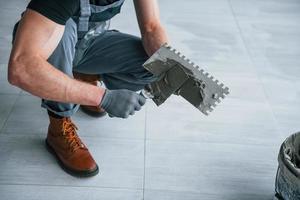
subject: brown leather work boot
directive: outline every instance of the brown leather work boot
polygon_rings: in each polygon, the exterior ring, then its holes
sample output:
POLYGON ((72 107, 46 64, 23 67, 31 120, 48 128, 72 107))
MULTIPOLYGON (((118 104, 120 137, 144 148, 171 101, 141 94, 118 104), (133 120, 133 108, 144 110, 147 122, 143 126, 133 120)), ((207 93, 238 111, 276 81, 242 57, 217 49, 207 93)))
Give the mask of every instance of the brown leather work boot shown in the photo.
MULTIPOLYGON (((85 113, 91 116, 96 117, 101 117, 105 115, 106 114, 105 110, 97 106, 93 106, 81 105, 80 107, 84 113, 85 113)), ((76 72, 73 72, 73 75, 75 79, 80 80, 84 82, 86 82, 92 85, 98 86, 97 85, 97 84, 100 78, 98 75, 94 75, 84 74, 76 72)))
POLYGON ((68 173, 74 176, 83 177, 89 177, 98 174, 99 170, 97 165, 87 148, 80 139, 76 132, 77 128, 70 118, 64 118, 60 119, 49 116, 50 122, 48 130, 48 134, 46 140, 46 144, 47 148, 56 158, 61 167, 68 173))

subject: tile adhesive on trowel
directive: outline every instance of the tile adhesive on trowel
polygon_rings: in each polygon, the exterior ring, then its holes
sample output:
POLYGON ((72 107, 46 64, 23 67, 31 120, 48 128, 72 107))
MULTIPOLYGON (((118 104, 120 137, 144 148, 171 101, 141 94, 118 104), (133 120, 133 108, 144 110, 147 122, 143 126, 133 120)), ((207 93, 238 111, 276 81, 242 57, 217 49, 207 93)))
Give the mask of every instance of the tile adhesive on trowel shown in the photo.
POLYGON ((208 112, 212 112, 217 102, 220 103, 222 98, 229 94, 229 89, 213 77, 206 73, 192 62, 169 45, 165 44, 157 51, 144 63, 144 67, 158 78, 156 81, 148 85, 142 92, 144 96, 152 99, 156 104, 158 106, 165 102, 172 94, 180 95, 197 108, 204 114, 208 116, 208 112))

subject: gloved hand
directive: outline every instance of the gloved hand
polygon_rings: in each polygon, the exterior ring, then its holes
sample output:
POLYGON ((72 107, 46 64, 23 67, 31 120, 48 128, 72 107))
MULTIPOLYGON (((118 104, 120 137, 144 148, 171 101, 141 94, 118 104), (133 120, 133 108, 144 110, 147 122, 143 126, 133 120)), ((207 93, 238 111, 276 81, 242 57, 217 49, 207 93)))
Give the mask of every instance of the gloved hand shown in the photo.
POLYGON ((135 111, 139 111, 144 104, 146 103, 146 99, 141 95, 134 92, 126 89, 114 90, 110 90, 106 89, 105 93, 99 106, 103 108, 109 115, 110 116, 122 118, 127 118, 135 113, 135 111))

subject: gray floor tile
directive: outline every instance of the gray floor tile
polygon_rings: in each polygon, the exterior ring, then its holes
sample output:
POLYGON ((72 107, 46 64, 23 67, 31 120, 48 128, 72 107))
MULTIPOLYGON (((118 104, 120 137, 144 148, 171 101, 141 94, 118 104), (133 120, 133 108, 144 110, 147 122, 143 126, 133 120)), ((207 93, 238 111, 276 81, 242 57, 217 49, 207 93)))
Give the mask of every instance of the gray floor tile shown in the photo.
POLYGON ((246 1, 230 0, 231 4, 242 33, 245 43, 248 48, 254 64, 258 73, 268 101, 280 128, 281 134, 285 136, 300 129, 296 119, 299 118, 299 111, 298 100, 300 96, 300 91, 299 89, 300 83, 299 79, 300 71, 299 67, 300 63, 299 59, 300 53, 300 49, 298 44, 300 41, 299 35, 300 31, 300 15, 298 11, 300 7, 299 1, 288 0, 283 2, 273 0, 267 1, 256 1, 252 2, 246 1), (245 6, 252 9, 244 9, 245 6))
POLYGON ((8 62, 11 46, 11 38, 13 27, 16 22, 20 17, 22 12, 25 10, 28 0, 24 1, 14 0, 9 2, 5 1, 0 1, 0 9, 1 7, 0 17, 2 20, 0 27, 0 39, 1 43, 0 52, 0 64, 7 64, 8 62))
POLYGON ((236 0, 229 0, 232 7, 236 16, 238 16, 239 20, 250 21, 254 19, 263 23, 267 22, 270 24, 278 24, 285 25, 281 22, 285 22, 287 18, 291 19, 290 22, 291 23, 296 20, 299 15, 298 9, 300 8, 299 2, 295 0, 288 0, 284 1, 272 0, 265 1, 255 0, 250 1, 236 0))
POLYGON ((29 135, 30 134, 37 134, 46 135, 47 128, 49 123, 46 111, 40 107, 41 102, 39 98, 32 96, 20 96, 18 99, 4 128, 3 127, 3 132, 7 134, 14 134, 23 136, 25 134, 29 135), (15 125, 18 124, 18 126, 15 125))
POLYGON ((188 4, 183 6, 182 2, 178 1, 166 0, 159 4, 162 11, 166 11, 161 14, 165 13, 165 15, 173 15, 180 12, 183 13, 193 13, 196 15, 204 14, 205 15, 213 15, 230 16, 231 14, 230 7, 228 6, 228 2, 225 0, 213 0, 209 1, 203 0, 190 0, 188 4))
POLYGON ((0 49, 0 55, 1 55, 0 59, 0 63, 3 64, 7 64, 9 59, 9 55, 10 55, 9 51, 8 51, 5 49, 0 49))
POLYGON ((196 109, 182 98, 180 97, 174 97, 167 100, 164 105, 157 107, 152 104, 148 104, 146 132, 147 139, 162 140, 196 141, 207 142, 214 142, 238 144, 257 144, 272 145, 274 141, 278 141, 281 137, 277 130, 277 125, 274 119, 271 109, 267 103, 228 98, 222 104, 217 107, 215 111, 208 116, 203 115, 200 111, 196 109))
POLYGON ((207 194, 203 193, 187 192, 171 191, 151 190, 145 190, 144 200, 196 200, 221 200, 219 199, 226 200, 251 200, 255 199, 260 200, 269 200, 273 198, 273 193, 272 195, 268 194, 258 194, 260 195, 254 194, 246 194, 241 191, 231 193, 217 194, 207 194))
MULTIPOLYGON (((212 1, 189 1, 189 6, 186 6, 183 10, 181 6, 174 6, 180 3, 168 0, 160 3, 161 16, 163 24, 165 25, 170 37, 172 45, 209 72, 224 72, 239 73, 243 72, 248 73, 253 73, 253 69, 249 65, 249 59, 247 56, 246 51, 227 2, 222 0, 212 1), (197 7, 197 11, 193 11, 194 7, 197 7), (181 17, 176 16, 179 12, 181 17), (191 19, 198 19, 196 20, 189 20, 191 19)), ((123 12, 112 21, 112 27, 123 31, 127 31, 135 34, 139 34, 138 28, 135 21, 132 22, 132 27, 123 22, 124 17, 129 20, 135 17, 132 11, 132 7, 130 2, 126 3, 123 12)))
POLYGON ((1 169, 0 176, 0 185, 9 184, 30 184, 62 186, 104 187, 136 189, 142 189, 143 183, 144 143, 138 140, 121 140, 111 139, 89 138, 82 138, 98 163, 101 172, 95 177, 83 179, 73 177, 65 173, 59 166, 53 156, 46 151, 44 144, 44 137, 38 135, 32 136, 24 134, 24 137, 4 135, 0 136, 0 165, 1 169))
MULTIPOLYGON (((300 93, 300 82, 298 79, 288 78, 289 77, 288 73, 290 69, 286 68, 287 73, 280 75, 282 76, 272 74, 266 75, 266 73, 263 77, 263 81, 267 96, 268 100, 269 101, 275 117, 281 129, 280 132, 286 136, 300 130, 299 117, 300 119, 300 107, 299 103, 300 93)), ((300 72, 298 73, 294 72, 293 76, 300 76, 300 72)))
POLYGON ((75 114, 74 119, 80 128, 80 130, 84 136, 94 137, 107 138, 121 138, 144 139, 145 129, 145 116, 146 112, 144 107, 141 111, 137 112, 134 116, 131 116, 127 119, 111 118, 107 115, 102 118, 94 118, 87 115, 80 110, 75 114))
POLYGON ((109 188, 99 188, 77 187, 68 187, 54 186, 20 185, 1 185, 0 190, 1 198, 5 199, 18 200, 29 200, 27 199, 36 200, 42 200, 40 199, 47 200, 59 199, 72 200, 80 200, 84 199, 89 200, 121 200, 119 199, 126 200, 142 200, 142 191, 140 190, 115 189, 109 188))
POLYGON ((14 86, 13 86, 8 82, 7 77, 7 64, 0 64, 0 94, 19 94, 21 90, 18 88, 14 86))
POLYGON ((201 67, 210 72, 226 72, 230 71, 232 74, 244 72, 245 73, 253 73, 253 70, 249 64, 249 58, 248 58, 236 25, 232 16, 229 16, 203 15, 191 12, 183 13, 184 17, 179 19, 174 16, 166 20, 166 27, 170 32, 171 44, 176 48, 201 67), (199 20, 184 20, 196 17, 199 20))
POLYGON ((0 126, 0 132, 1 132, 5 122, 6 122, 12 109, 14 104, 18 97, 17 95, 2 95, 0 94, 0 126))
POLYGON ((300 131, 300 126, 299 122, 300 114, 300 106, 296 104, 293 106, 280 106, 276 105, 272 106, 277 123, 278 121, 280 132, 280 134, 285 138, 294 133, 300 131))
POLYGON ((147 154, 146 161, 145 190, 159 190, 174 191, 186 193, 190 192, 202 195, 213 195, 227 197, 227 199, 246 196, 272 196, 277 163, 276 161, 278 149, 277 145, 267 147, 262 145, 240 145, 209 143, 195 143, 148 141, 146 153, 147 154))
MULTIPOLYGON (((79 110, 73 118, 75 123, 79 128, 79 135, 88 137, 111 138, 124 138, 143 139, 145 131, 145 109, 140 110, 137 114, 125 120, 124 119, 110 118, 106 116, 102 118, 94 118, 87 115, 79 110)), ((27 95, 21 95, 12 111, 10 118, 7 121, 6 125, 3 129, 3 132, 7 134, 14 134, 23 136, 23 134, 38 134, 45 135, 49 124, 48 116, 45 109, 40 107, 41 103, 40 99, 36 97, 27 95), (14 125, 18 123, 18 126, 14 125)))

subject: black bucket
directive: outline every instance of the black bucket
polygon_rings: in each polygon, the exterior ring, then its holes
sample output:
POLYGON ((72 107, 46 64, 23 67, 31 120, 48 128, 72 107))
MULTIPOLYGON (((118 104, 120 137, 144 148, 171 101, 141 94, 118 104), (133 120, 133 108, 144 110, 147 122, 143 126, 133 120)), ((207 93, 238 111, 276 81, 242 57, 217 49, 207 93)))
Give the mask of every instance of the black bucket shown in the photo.
POLYGON ((290 136, 285 140, 281 146, 279 154, 278 159, 279 164, 276 178, 275 189, 276 194, 274 200, 300 200, 300 131, 290 136))

